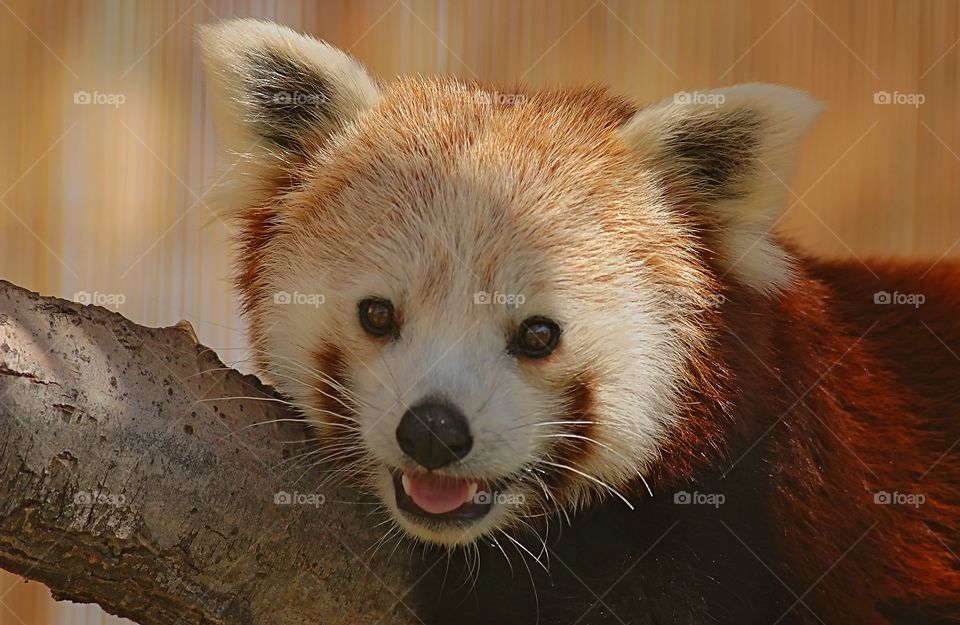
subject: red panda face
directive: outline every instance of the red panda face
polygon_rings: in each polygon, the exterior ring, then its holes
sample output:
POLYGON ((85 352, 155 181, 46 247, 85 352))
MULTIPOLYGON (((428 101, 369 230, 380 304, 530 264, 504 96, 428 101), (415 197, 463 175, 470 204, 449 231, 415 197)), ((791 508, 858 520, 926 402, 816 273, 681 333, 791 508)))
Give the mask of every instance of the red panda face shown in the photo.
POLYGON ((683 258, 680 227, 653 211, 631 227, 650 229, 650 242, 624 239, 621 215, 609 209, 646 196, 643 185, 617 172, 622 154, 608 138, 607 154, 591 144, 603 133, 612 134, 620 122, 609 115, 582 132, 582 146, 569 145, 579 122, 575 114, 554 123, 567 123, 566 146, 551 145, 544 136, 505 151, 499 147, 527 121, 481 102, 465 87, 453 84, 419 94, 420 85, 384 94, 379 108, 327 146, 326 162, 313 168, 302 190, 287 194, 278 210, 291 218, 265 247, 261 264, 270 267, 254 303, 268 373, 280 389, 294 398, 336 452, 349 455, 358 472, 407 531, 423 539, 447 544, 464 543, 560 505, 573 508, 597 494, 615 496, 657 457, 657 440, 671 420, 671 395, 682 367, 683 341, 670 322, 683 306, 678 277, 648 257, 666 253, 695 278, 702 273, 694 257, 683 258), (571 157, 550 159, 550 149, 595 152, 589 165, 571 157), (420 132, 411 137, 407 127, 413 115, 420 132), (675 242, 676 251, 658 250, 667 239, 675 242), (370 141, 380 146, 375 153, 361 148, 370 141), (414 99, 438 107, 424 112, 414 99))
POLYGON ((789 258, 763 234, 783 193, 772 184, 791 162, 781 147, 795 141, 814 107, 791 90, 761 86, 726 90, 729 108, 672 102, 642 109, 597 90, 501 93, 451 80, 402 80, 380 87, 343 52, 273 25, 240 20, 205 30, 202 41, 229 148, 244 154, 226 194, 241 224, 238 283, 265 375, 300 407, 334 460, 380 499, 395 522, 415 538, 444 545, 464 544, 521 526, 532 517, 567 512, 602 498, 630 499, 677 426, 688 361, 706 340, 705 319, 725 271, 760 292, 772 292, 789 279, 789 258), (786 110, 801 110, 794 123, 786 110))

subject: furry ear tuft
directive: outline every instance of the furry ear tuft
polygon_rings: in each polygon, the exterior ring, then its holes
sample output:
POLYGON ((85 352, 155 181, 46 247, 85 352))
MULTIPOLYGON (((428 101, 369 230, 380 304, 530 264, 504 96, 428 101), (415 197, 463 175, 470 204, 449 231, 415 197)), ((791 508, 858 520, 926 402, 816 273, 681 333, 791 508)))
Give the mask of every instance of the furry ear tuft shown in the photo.
POLYGON ((677 204, 707 212, 706 221, 714 227, 722 269, 760 292, 776 293, 792 279, 791 260, 788 254, 772 240, 769 231, 783 211, 798 144, 806 130, 822 109, 821 104, 804 92, 790 88, 756 83, 703 92, 681 92, 669 99, 638 111, 622 130, 623 138, 651 167, 663 181, 666 194, 677 204))
POLYGON ((323 148, 328 139, 377 103, 381 94, 375 82, 359 63, 343 52, 323 42, 271 22, 238 19, 199 27, 198 40, 212 96, 221 142, 245 164, 241 169, 262 182, 295 175, 293 168, 315 151, 323 148))

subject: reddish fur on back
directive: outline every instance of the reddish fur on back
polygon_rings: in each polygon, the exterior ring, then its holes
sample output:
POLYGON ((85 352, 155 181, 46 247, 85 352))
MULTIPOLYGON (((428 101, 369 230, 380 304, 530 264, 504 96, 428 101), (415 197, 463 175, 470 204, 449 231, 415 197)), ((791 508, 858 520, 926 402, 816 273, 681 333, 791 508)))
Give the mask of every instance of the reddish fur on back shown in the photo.
POLYGON ((858 263, 809 262, 791 289, 770 302, 728 283, 714 348, 689 362, 688 412, 664 449, 665 462, 655 479, 685 485, 699 466, 727 467, 727 479, 736 479, 738 461, 748 454, 762 455, 771 467, 773 517, 783 552, 781 565, 788 575, 787 583, 798 595, 809 589, 804 601, 827 622, 881 624, 890 622, 877 609, 890 603, 933 606, 940 613, 960 619, 960 493, 960 458, 952 451, 960 436, 960 324, 955 316, 960 307, 960 266, 945 264, 926 273, 927 265, 900 263, 873 265, 879 281, 858 263), (920 307, 875 304, 873 294, 882 290, 925 295, 927 301, 920 307), (926 500, 919 506, 875 504, 876 493, 922 494, 926 500))

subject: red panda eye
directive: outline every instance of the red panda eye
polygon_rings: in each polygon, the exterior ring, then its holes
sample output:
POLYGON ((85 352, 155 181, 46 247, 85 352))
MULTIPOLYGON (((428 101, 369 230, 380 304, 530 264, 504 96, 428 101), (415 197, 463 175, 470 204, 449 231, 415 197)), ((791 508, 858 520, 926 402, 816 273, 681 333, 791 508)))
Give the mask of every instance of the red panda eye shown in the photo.
POLYGON ((543 317, 531 317, 522 322, 517 331, 512 348, 513 352, 531 358, 541 358, 547 356, 556 348, 561 332, 559 326, 550 319, 543 317))
POLYGON ((377 298, 369 298, 361 301, 358 306, 360 323, 363 328, 368 334, 379 337, 385 336, 396 331, 396 325, 394 309, 389 301, 377 298))

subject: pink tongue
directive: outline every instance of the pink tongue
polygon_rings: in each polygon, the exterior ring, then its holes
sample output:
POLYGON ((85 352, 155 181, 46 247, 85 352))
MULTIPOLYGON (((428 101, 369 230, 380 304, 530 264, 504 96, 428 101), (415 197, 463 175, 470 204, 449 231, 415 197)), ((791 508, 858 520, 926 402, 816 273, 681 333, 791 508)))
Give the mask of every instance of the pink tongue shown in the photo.
POLYGON ((408 494, 416 505, 430 514, 440 514, 452 511, 461 506, 464 502, 470 485, 469 481, 434 476, 427 474, 405 473, 408 483, 408 494))

